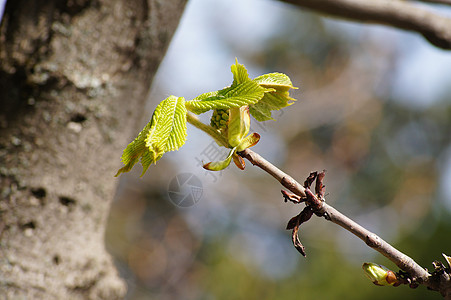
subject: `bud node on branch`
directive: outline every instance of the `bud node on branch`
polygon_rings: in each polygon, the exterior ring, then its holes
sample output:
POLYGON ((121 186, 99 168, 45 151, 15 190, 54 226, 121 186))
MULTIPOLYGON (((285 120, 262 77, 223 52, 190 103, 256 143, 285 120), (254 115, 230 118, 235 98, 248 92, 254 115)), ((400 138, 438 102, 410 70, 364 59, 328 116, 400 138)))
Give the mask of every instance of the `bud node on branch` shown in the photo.
POLYGON ((373 234, 370 234, 366 236, 365 242, 368 246, 372 248, 376 248, 381 246, 381 241, 379 237, 377 235, 373 234))

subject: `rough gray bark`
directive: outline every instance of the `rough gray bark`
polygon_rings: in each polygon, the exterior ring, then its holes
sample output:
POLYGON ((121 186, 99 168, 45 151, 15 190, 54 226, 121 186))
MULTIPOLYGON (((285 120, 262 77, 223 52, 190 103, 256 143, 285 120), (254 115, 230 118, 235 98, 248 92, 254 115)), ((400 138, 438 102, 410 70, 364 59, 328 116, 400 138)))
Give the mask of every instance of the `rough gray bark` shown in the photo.
POLYGON ((186 0, 66 0, 8 0, 0 31, 0 295, 7 299, 114 299, 123 297, 126 289, 124 283, 118 276, 110 257, 103 247, 106 220, 117 182, 113 176, 120 165, 119 158, 124 147, 136 131, 151 80, 176 28, 186 0))

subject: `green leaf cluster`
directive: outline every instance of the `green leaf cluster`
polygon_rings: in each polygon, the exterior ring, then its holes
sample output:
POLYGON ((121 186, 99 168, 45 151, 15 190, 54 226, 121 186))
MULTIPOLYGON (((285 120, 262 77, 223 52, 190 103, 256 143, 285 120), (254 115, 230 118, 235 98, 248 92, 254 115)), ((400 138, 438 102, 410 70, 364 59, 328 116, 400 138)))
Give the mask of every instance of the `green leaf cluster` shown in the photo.
POLYGON ((298 89, 293 86, 289 77, 282 73, 271 73, 262 75, 251 80, 245 67, 237 62, 230 67, 233 75, 233 82, 231 86, 218 91, 205 93, 191 100, 186 102, 187 109, 195 114, 199 114, 216 109, 228 109, 236 107, 249 106, 251 115, 258 121, 274 120, 271 116, 271 111, 275 110, 279 110, 292 104, 296 100, 289 96, 289 89, 298 89))
POLYGON ((129 171, 140 160, 143 167, 143 175, 151 164, 156 162, 167 152, 179 149, 186 142, 186 127, 188 111, 199 114, 212 110, 217 112, 213 121, 214 128, 207 125, 199 127, 214 137, 220 135, 216 140, 227 141, 220 143, 232 149, 224 161, 209 163, 203 166, 210 170, 221 170, 229 165, 232 159, 240 169, 244 169, 244 161, 236 153, 254 145, 258 142, 260 136, 255 133, 248 136, 250 125, 250 114, 258 121, 273 120, 271 112, 290 105, 294 99, 289 97, 289 89, 295 89, 287 75, 280 73, 265 74, 254 79, 250 79, 246 68, 237 62, 231 66, 233 77, 232 85, 217 91, 205 93, 189 101, 181 97, 171 96, 161 102, 156 108, 150 121, 133 141, 125 149, 122 156, 123 167, 119 169, 116 176, 129 171), (216 121, 218 111, 221 111, 221 117, 216 121), (227 120, 222 119, 228 116, 227 120))

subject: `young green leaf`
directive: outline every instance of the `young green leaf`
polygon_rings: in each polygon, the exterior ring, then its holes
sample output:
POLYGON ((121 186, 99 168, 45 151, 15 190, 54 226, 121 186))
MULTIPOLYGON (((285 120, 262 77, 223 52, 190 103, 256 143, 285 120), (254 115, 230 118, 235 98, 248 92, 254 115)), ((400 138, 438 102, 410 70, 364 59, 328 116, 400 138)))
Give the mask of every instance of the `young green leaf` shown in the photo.
POLYGON ((145 173, 149 166, 159 160, 165 152, 173 151, 178 149, 185 143, 187 130, 186 123, 186 110, 184 98, 180 97, 170 96, 159 104, 156 108, 150 121, 139 134, 137 138, 127 146, 122 155, 122 162, 126 165, 117 171, 116 177, 122 173, 130 171, 133 166, 141 159, 141 163, 143 167, 143 171, 141 177, 145 173))
POLYGON ((259 142, 260 136, 259 134, 254 132, 254 133, 241 140, 240 144, 235 148, 237 148, 236 151, 239 152, 240 152, 255 145, 259 142))
POLYGON ((224 169, 229 166, 233 156, 235 152, 235 148, 231 149, 228 155, 225 159, 221 161, 211 162, 208 163, 203 165, 203 168, 207 169, 205 170, 216 171, 220 171, 224 169))
POLYGON ((258 121, 263 121, 274 120, 272 117, 272 111, 279 110, 294 103, 288 101, 295 100, 281 93, 273 92, 270 93, 266 93, 264 97, 257 103, 249 106, 249 110, 252 116, 258 121))
POLYGON ((199 101, 207 99, 212 99, 210 98, 216 97, 218 96, 218 92, 220 91, 213 91, 215 92, 210 92, 204 93, 198 96, 191 101, 199 101))
POLYGON ((231 147, 235 147, 239 145, 244 137, 249 133, 250 127, 250 118, 248 106, 243 106, 238 108, 231 108, 229 111, 228 136, 228 142, 231 147))
POLYGON ((291 89, 297 89, 297 88, 293 86, 291 81, 289 77, 285 74, 281 73, 269 73, 256 77, 254 80, 262 86, 268 88, 273 88, 278 92, 288 91, 291 89))
POLYGON ((234 80, 233 81, 232 86, 246 82, 251 80, 249 77, 248 73, 244 65, 238 63, 237 58, 236 61, 235 65, 232 65, 231 67, 231 71, 233 75, 234 80))
POLYGON ((262 121, 273 120, 271 113, 274 110, 279 110, 284 107, 291 105, 295 99, 289 97, 289 89, 298 89, 292 85, 291 81, 287 75, 280 73, 270 73, 258 77, 253 80, 258 83, 262 86, 266 88, 272 88, 274 91, 266 94, 258 103, 249 106, 249 110, 252 116, 258 121, 262 121))
POLYGON ((216 93, 209 93, 211 96, 205 97, 205 93, 192 100, 185 103, 188 110, 196 114, 200 114, 210 110, 219 109, 228 109, 234 107, 240 107, 256 103, 263 98, 264 94, 275 90, 266 88, 253 81, 248 81, 221 90, 216 93))

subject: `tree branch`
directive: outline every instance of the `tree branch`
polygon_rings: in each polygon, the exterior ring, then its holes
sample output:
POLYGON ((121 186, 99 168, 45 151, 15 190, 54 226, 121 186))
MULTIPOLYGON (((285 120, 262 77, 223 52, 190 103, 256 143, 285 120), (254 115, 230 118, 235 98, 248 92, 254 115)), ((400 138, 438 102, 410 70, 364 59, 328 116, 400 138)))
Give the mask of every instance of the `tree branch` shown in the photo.
POLYGON ((266 160, 261 156, 248 148, 238 154, 241 156, 249 160, 252 164, 257 166, 272 176, 276 179, 285 187, 303 199, 306 199, 307 195, 303 186, 290 176, 282 171, 266 160))
MULTIPOLYGON (((451 5, 451 1, 449 0, 418 0, 416 1, 422 2, 426 2, 435 4, 446 5, 451 5)), ((412 2, 417 2, 415 1, 409 0, 412 2)))
MULTIPOLYGON (((338 211, 334 208, 315 196, 309 189, 304 187, 291 177, 266 160, 258 154, 249 149, 246 149, 238 154, 249 160, 255 166, 257 166, 275 178, 285 187, 301 198, 295 199, 289 199, 295 202, 301 202, 305 201, 307 205, 311 205, 313 211, 316 215, 321 216, 347 230, 355 235, 363 241, 370 247, 374 249, 386 257, 398 266, 402 270, 408 273, 413 283, 422 284, 433 290, 438 291, 446 298, 449 293, 450 287, 449 275, 446 280, 440 278, 440 276, 432 276, 422 267, 411 258, 398 250, 377 235, 358 224, 338 211), (308 201, 314 197, 313 204, 308 201)), ((322 183, 317 181, 317 193, 322 199, 322 183)), ((293 229, 293 223, 290 227, 290 222, 295 222, 296 217, 289 221, 288 229, 293 229)), ((310 185, 311 182, 306 181, 306 185, 310 185)), ((303 249, 302 243, 297 245, 303 249)), ((286 192, 283 197, 289 197, 286 192)))
POLYGON ((416 263, 413 259, 396 249, 377 235, 371 232, 344 215, 328 204, 324 203, 323 209, 326 219, 338 225, 354 234, 368 245, 386 257, 398 266, 399 268, 408 273, 420 283, 425 283, 430 275, 426 270, 416 263))
POLYGON ((374 0, 370 1, 354 0, 279 0, 305 8, 337 17, 362 22, 381 24, 399 28, 420 33, 432 44, 442 49, 451 50, 451 19, 405 1, 397 0, 374 0))

